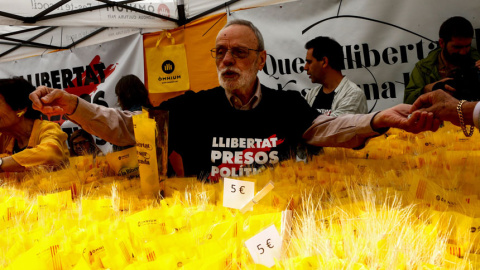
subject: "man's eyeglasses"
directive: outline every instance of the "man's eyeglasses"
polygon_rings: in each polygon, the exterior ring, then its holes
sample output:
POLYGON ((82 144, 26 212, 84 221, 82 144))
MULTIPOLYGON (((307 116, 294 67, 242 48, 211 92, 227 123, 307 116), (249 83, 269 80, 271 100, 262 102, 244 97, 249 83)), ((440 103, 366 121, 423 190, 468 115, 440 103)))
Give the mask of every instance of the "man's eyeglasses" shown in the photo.
POLYGON ((258 50, 242 47, 235 47, 228 49, 223 47, 219 47, 211 50, 211 54, 213 58, 219 59, 223 59, 226 55, 229 50, 233 58, 243 59, 248 57, 251 50, 252 51, 259 52, 262 50, 258 50))

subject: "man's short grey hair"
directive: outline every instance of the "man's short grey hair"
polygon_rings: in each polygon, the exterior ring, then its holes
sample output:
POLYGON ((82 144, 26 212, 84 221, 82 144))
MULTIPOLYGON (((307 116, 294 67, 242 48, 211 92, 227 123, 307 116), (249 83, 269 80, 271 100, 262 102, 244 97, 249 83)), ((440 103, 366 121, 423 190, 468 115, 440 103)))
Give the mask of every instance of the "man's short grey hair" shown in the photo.
POLYGON ((234 19, 236 20, 229 21, 225 26, 223 29, 233 25, 241 25, 249 27, 254 33, 256 37, 258 42, 258 46, 257 50, 262 51, 266 50, 265 49, 263 37, 261 33, 257 27, 251 22, 247 20, 238 19, 234 19))

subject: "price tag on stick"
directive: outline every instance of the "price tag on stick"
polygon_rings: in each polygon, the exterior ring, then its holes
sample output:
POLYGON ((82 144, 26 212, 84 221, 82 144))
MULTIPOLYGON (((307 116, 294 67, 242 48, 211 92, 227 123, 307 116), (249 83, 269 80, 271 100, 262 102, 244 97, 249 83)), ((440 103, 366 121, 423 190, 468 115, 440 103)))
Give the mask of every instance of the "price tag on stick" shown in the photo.
POLYGON ((265 265, 263 266, 271 267, 275 265, 275 259, 279 260, 281 255, 282 240, 274 224, 271 226, 244 242, 247 248, 255 263, 265 265))
POLYGON ((228 178, 224 178, 223 206, 229 208, 240 209, 247 203, 252 200, 254 196, 255 186, 254 182, 238 180, 228 178))

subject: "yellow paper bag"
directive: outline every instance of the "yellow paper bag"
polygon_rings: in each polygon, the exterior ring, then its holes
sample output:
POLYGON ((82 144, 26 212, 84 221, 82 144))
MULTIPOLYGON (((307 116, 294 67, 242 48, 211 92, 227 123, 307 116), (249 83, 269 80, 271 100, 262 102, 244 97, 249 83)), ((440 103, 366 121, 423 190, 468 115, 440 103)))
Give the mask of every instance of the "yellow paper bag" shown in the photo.
POLYGON ((145 58, 148 70, 148 88, 150 93, 164 93, 189 90, 190 86, 188 69, 185 48, 185 44, 175 44, 175 40, 168 31, 163 31, 156 43, 155 47, 145 47, 145 58), (170 39, 172 45, 164 46, 159 46, 163 37, 170 39))
POLYGON ((139 166, 141 190, 144 196, 155 198, 160 197, 164 189, 160 187, 160 181, 158 173, 158 168, 156 148, 156 123, 154 119, 148 118, 148 113, 144 111, 144 113, 133 116, 134 129, 136 142, 137 155, 139 166))
POLYGON ((115 175, 128 178, 129 179, 139 177, 139 167, 137 157, 137 152, 136 147, 132 147, 119 151, 110 153, 106 155, 106 160, 109 166, 112 170, 115 175))

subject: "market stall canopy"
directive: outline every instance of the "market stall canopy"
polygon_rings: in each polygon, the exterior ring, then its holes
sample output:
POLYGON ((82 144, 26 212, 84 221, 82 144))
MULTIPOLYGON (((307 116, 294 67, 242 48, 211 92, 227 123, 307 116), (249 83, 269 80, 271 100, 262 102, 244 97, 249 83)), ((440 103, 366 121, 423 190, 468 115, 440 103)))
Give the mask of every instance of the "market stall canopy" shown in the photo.
POLYGON ((33 55, 37 55, 53 50, 70 49, 76 46, 87 46, 123 37, 136 32, 150 32, 178 27, 205 16, 218 13, 295 1, 297 0, 232 0, 228 1, 220 0, 153 0, 147 1, 133 0, 38 0, 22 1, 0 0, 0 62, 13 60, 33 55))

